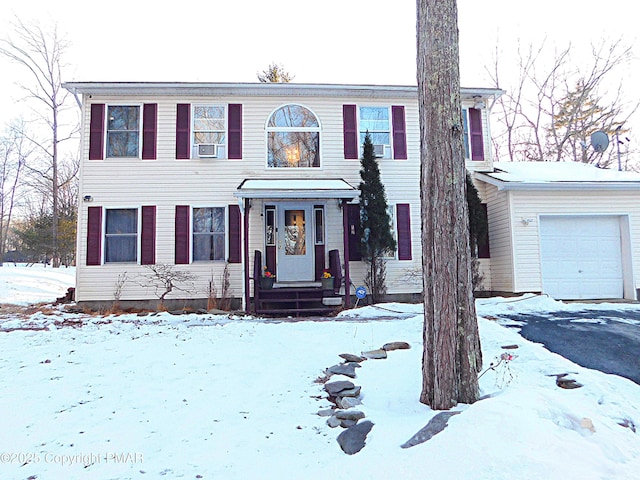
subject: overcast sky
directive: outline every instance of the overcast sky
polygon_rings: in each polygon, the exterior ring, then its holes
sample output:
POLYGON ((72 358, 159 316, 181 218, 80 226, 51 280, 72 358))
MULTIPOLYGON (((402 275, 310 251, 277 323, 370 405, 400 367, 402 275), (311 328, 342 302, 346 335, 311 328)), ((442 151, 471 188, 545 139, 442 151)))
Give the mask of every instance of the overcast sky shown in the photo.
MULTIPOLYGON (((166 4, 132 0, 112 0, 100 3, 77 0, 24 0, 16 2, 3 2, 0 8, 0 36, 6 38, 10 31, 9 23, 16 15, 25 22, 36 18, 44 27, 57 22, 59 31, 72 44, 65 58, 68 64, 65 81, 178 81, 255 82, 257 73, 273 62, 281 63, 301 83, 415 84, 415 36, 416 2, 407 0, 324 0, 316 4, 298 0, 241 0, 208 2, 188 0, 166 4)), ((622 37, 626 44, 637 44, 636 4, 630 0, 606 3, 589 0, 538 0, 534 2, 517 2, 517 13, 511 0, 458 0, 462 85, 468 87, 491 87, 484 68, 492 66, 497 44, 503 63, 515 62, 510 53, 517 43, 539 42, 546 37, 548 43, 564 47, 570 42, 587 50, 590 43, 622 37)), ((15 100, 21 97, 14 85, 20 71, 0 57, 0 125, 17 115, 15 100)), ((640 84, 640 72, 637 59, 625 73, 630 85, 640 84)), ((509 87, 506 79, 501 88, 509 87)), ((630 92, 637 97, 637 90, 630 92)))

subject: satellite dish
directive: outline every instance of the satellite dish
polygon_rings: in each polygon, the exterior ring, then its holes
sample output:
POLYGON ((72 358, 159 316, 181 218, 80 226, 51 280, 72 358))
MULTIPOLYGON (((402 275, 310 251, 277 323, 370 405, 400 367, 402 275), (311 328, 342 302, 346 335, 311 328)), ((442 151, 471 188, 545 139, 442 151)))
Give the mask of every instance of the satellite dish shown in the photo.
POLYGON ((597 131, 592 134, 590 138, 591 138, 591 144, 595 151, 599 153, 603 152, 608 148, 609 142, 609 137, 605 132, 601 131, 597 131))

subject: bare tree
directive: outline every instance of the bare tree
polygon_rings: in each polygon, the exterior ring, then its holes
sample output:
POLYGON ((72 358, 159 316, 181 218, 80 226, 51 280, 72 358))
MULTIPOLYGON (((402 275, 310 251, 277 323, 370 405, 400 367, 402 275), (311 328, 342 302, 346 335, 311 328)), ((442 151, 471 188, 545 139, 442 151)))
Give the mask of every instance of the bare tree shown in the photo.
POLYGON ((164 303, 166 296, 175 290, 187 292, 192 292, 194 289, 193 281, 197 278, 194 274, 184 271, 176 269, 175 265, 165 264, 144 265, 148 273, 140 275, 141 279, 140 285, 149 288, 154 288, 155 293, 159 300, 158 309, 164 309, 164 303))
MULTIPOLYGON (((600 130, 612 135, 618 126, 623 125, 638 108, 639 103, 628 103, 623 100, 621 81, 617 88, 606 88, 615 71, 630 59, 631 49, 619 41, 603 42, 598 46, 592 46, 589 63, 574 61, 574 47, 570 45, 551 54, 545 40, 537 47, 530 45, 525 49, 519 46, 517 53, 518 75, 512 86, 506 86, 507 93, 498 99, 498 124, 502 126, 502 132, 494 132, 494 146, 498 158, 505 157, 511 161, 527 160, 532 161, 577 161, 605 165, 610 162, 613 151, 603 154, 589 149, 588 140, 593 132, 600 130)), ((502 80, 499 58, 496 53, 494 69, 490 74, 495 85, 499 86, 502 80)))
POLYGON ((272 62, 267 69, 257 73, 258 80, 262 83, 288 83, 292 81, 295 77, 284 70, 283 64, 277 64, 272 62))
POLYGON ((9 127, 7 135, 0 138, 0 267, 2 264, 3 256, 6 250, 8 234, 10 230, 16 200, 18 193, 18 188, 23 172, 26 160, 30 153, 29 146, 25 140, 19 133, 23 128, 23 121, 17 120, 9 127))
POLYGON ((423 386, 420 401, 436 409, 449 409, 459 402, 472 403, 478 399, 479 391, 477 377, 482 365, 479 335, 472 288, 468 217, 466 202, 466 178, 460 93, 459 52, 456 0, 417 0, 417 68, 421 148, 421 199, 423 256, 424 314, 423 386))
MULTIPOLYGON (((32 81, 27 84, 20 85, 27 99, 34 100, 39 107, 35 111, 40 121, 44 122, 50 132, 48 140, 42 141, 34 137, 28 137, 40 151, 41 156, 46 159, 45 165, 38 171, 51 182, 50 191, 53 217, 52 226, 52 262, 55 267, 60 266, 60 257, 58 249, 59 189, 59 151, 60 143, 71 138, 77 130, 76 126, 63 135, 59 116, 64 109, 69 93, 62 88, 62 58, 68 46, 63 37, 59 37, 56 24, 51 31, 43 30, 38 23, 27 24, 18 19, 13 22, 13 37, 0 39, 0 54, 28 71, 32 81)), ((33 170, 38 170, 34 165, 33 170)))

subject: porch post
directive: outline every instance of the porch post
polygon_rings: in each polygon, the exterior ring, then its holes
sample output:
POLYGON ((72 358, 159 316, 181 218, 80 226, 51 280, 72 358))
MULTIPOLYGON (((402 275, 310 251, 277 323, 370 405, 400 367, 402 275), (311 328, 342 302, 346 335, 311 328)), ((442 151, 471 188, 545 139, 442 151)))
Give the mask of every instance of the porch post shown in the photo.
POLYGON ((350 283, 349 253, 348 230, 348 222, 347 201, 342 199, 343 227, 343 248, 344 266, 345 292, 345 307, 348 308, 350 307, 350 283))
POLYGON ((244 308, 246 312, 250 312, 250 270, 249 263, 250 259, 249 250, 249 221, 250 199, 244 197, 243 220, 243 254, 244 262, 243 260, 244 270, 244 300, 245 306, 244 308))

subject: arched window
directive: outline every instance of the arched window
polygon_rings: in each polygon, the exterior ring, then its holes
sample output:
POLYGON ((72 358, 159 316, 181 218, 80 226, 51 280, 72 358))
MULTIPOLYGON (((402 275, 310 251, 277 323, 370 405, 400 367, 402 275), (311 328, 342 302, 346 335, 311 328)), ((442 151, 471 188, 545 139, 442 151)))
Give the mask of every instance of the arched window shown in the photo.
POLYGON ((306 167, 320 167, 320 127, 317 117, 308 109, 302 106, 290 104, 279 108, 273 112, 267 123, 268 167, 273 168, 306 167))

